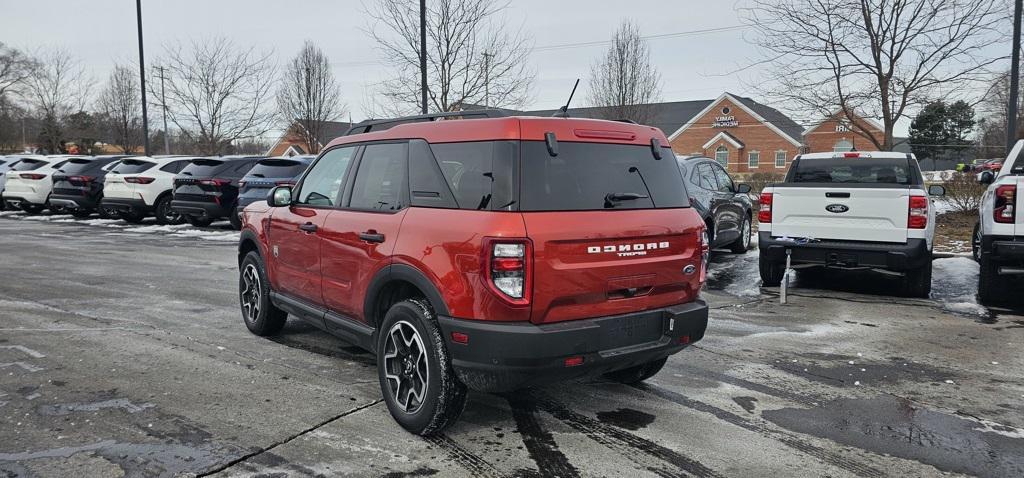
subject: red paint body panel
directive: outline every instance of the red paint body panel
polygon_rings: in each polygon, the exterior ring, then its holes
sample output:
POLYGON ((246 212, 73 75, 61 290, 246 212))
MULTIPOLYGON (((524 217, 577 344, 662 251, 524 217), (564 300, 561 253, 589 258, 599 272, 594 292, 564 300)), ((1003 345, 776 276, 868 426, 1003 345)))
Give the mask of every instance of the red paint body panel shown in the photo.
POLYGON ((304 300, 312 304, 323 305, 321 266, 321 235, 300 230, 299 225, 310 223, 322 228, 327 217, 333 210, 293 206, 289 208, 278 208, 274 210, 267 235, 268 243, 272 252, 276 246, 277 253, 270 262, 274 262, 274 273, 270 278, 274 289, 304 300))

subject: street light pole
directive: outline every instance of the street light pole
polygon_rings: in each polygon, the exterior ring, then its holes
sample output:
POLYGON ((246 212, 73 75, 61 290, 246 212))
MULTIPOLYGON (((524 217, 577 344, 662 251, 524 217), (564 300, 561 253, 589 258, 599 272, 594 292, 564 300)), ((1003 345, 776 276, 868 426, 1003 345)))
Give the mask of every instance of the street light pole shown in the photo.
POLYGON ((422 114, 428 114, 427 99, 427 86, 426 53, 426 0, 420 0, 420 55, 421 85, 421 110, 422 114))
POLYGON ((1017 129, 1019 88, 1020 71, 1022 4, 1024 0, 1016 0, 1014 14, 1013 39, 1010 81, 1010 96, 1008 107, 1007 130, 1007 155, 1016 142, 1018 133, 1017 129))
POLYGON ((146 88, 145 67, 143 41, 143 32, 141 6, 141 0, 136 0, 137 12, 137 18, 140 70, 141 94, 143 125, 144 147, 144 155, 150 156, 150 144, 148 130, 148 118, 147 107, 146 88))
POLYGON ((167 126, 167 110, 165 90, 165 84, 166 74, 164 66, 157 66, 156 69, 160 72, 161 88, 161 101, 163 121, 163 131, 165 151, 165 155, 170 155, 169 138, 169 132, 167 126))

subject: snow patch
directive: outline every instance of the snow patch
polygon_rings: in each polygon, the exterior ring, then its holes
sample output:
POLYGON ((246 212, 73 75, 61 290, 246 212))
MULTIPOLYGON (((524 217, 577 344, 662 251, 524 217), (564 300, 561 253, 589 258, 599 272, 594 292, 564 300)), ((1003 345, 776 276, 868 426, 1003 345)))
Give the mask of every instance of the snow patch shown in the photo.
POLYGON ((177 237, 188 237, 214 241, 237 242, 240 237, 240 233, 233 231, 208 231, 193 229, 186 229, 173 232, 173 235, 177 237))
POLYGON ((971 257, 952 257, 933 260, 933 271, 932 298, 940 302, 944 308, 952 312, 975 315, 987 315, 987 309, 976 301, 979 266, 971 257))

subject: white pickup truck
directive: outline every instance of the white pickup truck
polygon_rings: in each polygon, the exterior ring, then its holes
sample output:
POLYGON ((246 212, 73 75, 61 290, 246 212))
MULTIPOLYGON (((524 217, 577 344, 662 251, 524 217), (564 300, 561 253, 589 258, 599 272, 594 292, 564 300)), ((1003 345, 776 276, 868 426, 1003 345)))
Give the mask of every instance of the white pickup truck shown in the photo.
POLYGON ((1024 215, 1017 213, 1024 204, 1018 193, 1024 186, 1024 140, 1019 140, 1011 150, 998 173, 987 171, 980 173, 979 182, 989 185, 982 197, 979 209, 979 221, 975 228, 972 243, 974 255, 980 264, 979 283, 978 291, 980 300, 984 303, 993 303, 1007 300, 1007 278, 1001 276, 1024 274, 1024 215))
POLYGON ((767 186, 760 195, 759 222, 760 275, 764 286, 777 286, 783 280, 787 250, 794 268, 818 266, 837 269, 872 270, 903 278, 903 295, 927 298, 931 289, 932 247, 935 224, 935 211, 929 196, 942 196, 945 190, 940 186, 926 187, 917 161, 913 155, 893 152, 840 152, 803 154, 796 157, 783 182, 767 186))

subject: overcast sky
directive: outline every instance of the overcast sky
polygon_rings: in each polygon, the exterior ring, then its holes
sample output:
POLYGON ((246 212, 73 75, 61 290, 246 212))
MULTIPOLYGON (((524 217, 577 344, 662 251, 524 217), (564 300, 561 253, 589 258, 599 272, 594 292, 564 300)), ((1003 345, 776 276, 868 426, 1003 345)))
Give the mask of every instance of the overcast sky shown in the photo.
MULTIPOLYGON (((252 45, 273 51, 280 64, 296 53, 307 38, 320 46, 332 60, 354 120, 364 119, 363 106, 374 85, 389 74, 374 44, 363 30, 372 25, 359 0, 143 0, 143 15, 148 64, 160 56, 163 44, 225 35, 240 45, 252 45)), ((538 49, 530 58, 538 74, 531 108, 555 108, 564 102, 576 77, 583 78, 575 105, 583 105, 586 80, 591 63, 606 49, 607 44, 551 49, 547 46, 608 40, 621 21, 628 17, 640 25, 646 36, 742 25, 735 9, 747 0, 635 0, 610 2, 591 0, 514 0, 506 15, 510 24, 521 25, 538 49)), ((0 0, 0 41, 29 50, 40 47, 64 47, 79 56, 96 79, 104 80, 115 63, 138 62, 134 0, 38 1, 0 0)), ((744 38, 752 33, 748 30, 727 31, 649 40, 653 60, 663 77, 662 96, 665 101, 715 98, 724 91, 757 97, 748 86, 764 81, 765 71, 750 68, 739 74, 729 73, 754 61, 756 53, 744 38)))

